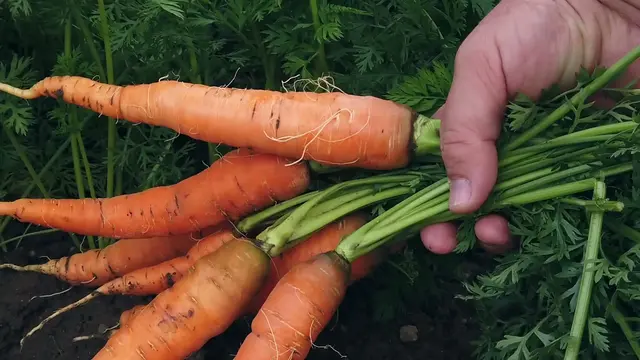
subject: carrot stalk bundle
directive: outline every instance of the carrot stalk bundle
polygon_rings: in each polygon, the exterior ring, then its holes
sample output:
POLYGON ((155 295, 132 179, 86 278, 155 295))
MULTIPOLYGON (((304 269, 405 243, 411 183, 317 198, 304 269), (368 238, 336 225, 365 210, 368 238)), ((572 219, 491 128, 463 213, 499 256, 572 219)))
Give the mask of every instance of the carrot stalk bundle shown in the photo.
POLYGON ((417 114, 409 107, 371 96, 359 96, 342 93, 286 92, 208 86, 174 81, 159 81, 155 83, 121 86, 100 83, 80 76, 62 76, 43 79, 25 91, 0 82, 0 90, 27 100, 43 96, 54 97, 109 117, 126 121, 165 127, 195 139, 238 147, 248 147, 263 153, 274 154, 294 159, 314 160, 322 164, 347 166, 386 170, 405 167, 413 156, 438 151, 437 123, 417 114))
POLYGON ((306 190, 309 184, 309 171, 305 163, 300 163, 290 166, 288 160, 274 155, 257 153, 251 150, 242 148, 231 151, 203 171, 173 185, 156 187, 132 194, 103 199, 19 199, 12 202, 0 202, 0 216, 11 216, 21 221, 80 234, 121 238, 165 236, 188 233, 216 225, 226 220, 234 221, 277 202, 293 198, 306 190))
POLYGON ((162 237, 155 237, 136 239, 121 239, 103 249, 93 249, 85 252, 50 260, 45 263, 22 266, 11 264, 0 264, 0 269, 11 269, 17 271, 30 271, 54 276, 60 280, 67 282, 73 285, 99 286, 132 271, 154 265, 183 255, 205 234, 213 232, 213 228, 208 228, 201 231, 192 233, 162 237))
POLYGON ((146 360, 172 358, 181 359, 198 349, 208 340, 224 331, 241 315, 245 313, 261 290, 269 281, 272 259, 289 249, 318 236, 336 233, 328 229, 325 234, 322 230, 335 221, 365 206, 407 195, 421 180, 421 175, 408 172, 401 175, 384 175, 344 182, 319 192, 294 210, 286 213, 254 238, 240 236, 233 241, 226 242, 216 251, 202 257, 190 268, 188 273, 171 287, 158 295, 126 326, 113 335, 94 359, 136 359, 143 356, 146 360), (365 186, 376 189, 374 193, 362 194, 361 198, 328 211, 321 211, 323 205, 345 196, 350 196, 349 191, 360 192, 365 186))

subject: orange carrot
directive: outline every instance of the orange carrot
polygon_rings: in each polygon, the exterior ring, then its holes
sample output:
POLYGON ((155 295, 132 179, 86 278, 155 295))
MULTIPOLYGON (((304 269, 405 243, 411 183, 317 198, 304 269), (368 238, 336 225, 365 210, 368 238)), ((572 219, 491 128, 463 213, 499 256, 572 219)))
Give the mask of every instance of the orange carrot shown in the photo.
POLYGON ((86 108, 106 116, 131 122, 165 127, 190 137, 212 143, 221 143, 237 147, 249 147, 263 153, 269 153, 296 159, 312 159, 322 164, 360 167, 374 169, 391 169, 405 167, 414 155, 439 150, 439 141, 432 124, 406 106, 373 96, 358 96, 344 93, 284 92, 209 86, 172 81, 160 81, 155 83, 124 86, 104 84, 79 76, 46 77, 25 91, 0 82, 0 91, 25 99, 47 96, 86 108))
POLYGON ((333 316, 344 296, 349 282, 350 264, 338 254, 332 251, 315 256, 313 259, 293 267, 276 285, 269 295, 252 322, 251 331, 238 350, 235 360, 301 360, 306 358, 316 338, 333 316))
POLYGON ((156 237, 136 239, 121 239, 103 249, 94 249, 49 261, 45 263, 22 266, 11 264, 0 264, 0 270, 5 268, 17 271, 31 271, 54 276, 59 279, 74 285, 98 286, 120 277, 129 272, 154 265, 183 255, 196 244, 196 240, 206 234, 213 232, 215 228, 208 228, 201 232, 163 237, 156 237))
POLYGON ((143 309, 145 305, 143 304, 139 304, 141 305, 137 305, 130 309, 123 312, 120 317, 119 322, 119 326, 121 327, 125 325, 139 313, 143 309))
POLYGON ((238 149, 227 154, 203 171, 174 185, 156 187, 138 193, 103 199, 21 199, 11 202, 0 202, 0 216, 9 215, 21 221, 80 234, 124 238, 163 236, 188 233, 219 224, 227 219, 233 221, 280 201, 291 198, 305 191, 309 184, 309 171, 303 162, 288 167, 286 159, 274 155, 260 154, 248 149, 238 149))
MULTIPOLYGON (((222 333, 240 316, 246 312, 255 297, 266 283, 270 272, 271 259, 264 250, 257 246, 257 242, 244 238, 226 242, 216 251, 200 258, 185 276, 168 289, 157 296, 129 322, 111 337, 103 349, 95 356, 93 360, 108 359, 182 359, 198 349, 209 339, 222 333)), ((311 236, 321 243, 324 237, 340 237, 345 235, 345 229, 353 229, 355 225, 345 226, 346 221, 355 221, 358 225, 364 223, 363 216, 353 216, 327 226, 311 236)))

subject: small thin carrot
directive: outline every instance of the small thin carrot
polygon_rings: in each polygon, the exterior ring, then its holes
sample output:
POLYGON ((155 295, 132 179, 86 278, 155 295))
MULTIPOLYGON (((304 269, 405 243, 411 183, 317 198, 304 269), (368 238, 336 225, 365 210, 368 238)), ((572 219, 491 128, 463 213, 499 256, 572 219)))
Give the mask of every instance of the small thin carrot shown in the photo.
POLYGON ((226 220, 233 221, 283 200, 289 199, 305 191, 309 184, 309 170, 303 162, 288 167, 288 161, 283 158, 242 148, 234 150, 212 164, 209 168, 174 185, 156 187, 132 194, 103 199, 21 199, 10 202, 0 202, 0 216, 11 216, 21 221, 80 234, 124 238, 163 236, 188 233, 216 225, 226 220))
POLYGON ((418 114, 407 106, 372 96, 360 96, 337 92, 280 92, 264 90, 215 87, 167 80, 146 84, 120 86, 101 83, 79 76, 46 77, 25 91, 0 82, 0 91, 25 99, 33 99, 44 96, 62 99, 66 102, 89 109, 105 116, 131 122, 166 127, 192 138, 212 143, 221 143, 236 147, 250 147, 260 152, 281 155, 289 158, 314 160, 322 164, 381 169, 394 169, 406 166, 412 157, 426 153, 439 151, 438 124, 418 114))
POLYGON ((183 255, 196 244, 196 240, 209 233, 214 231, 212 227, 202 231, 186 234, 161 237, 155 237, 136 239, 131 238, 121 239, 109 245, 103 249, 94 249, 72 255, 50 260, 45 263, 20 266, 13 264, 0 264, 0 269, 9 269, 17 271, 23 271, 36 272, 53 276, 72 285, 99 286, 135 270, 148 267, 183 255))

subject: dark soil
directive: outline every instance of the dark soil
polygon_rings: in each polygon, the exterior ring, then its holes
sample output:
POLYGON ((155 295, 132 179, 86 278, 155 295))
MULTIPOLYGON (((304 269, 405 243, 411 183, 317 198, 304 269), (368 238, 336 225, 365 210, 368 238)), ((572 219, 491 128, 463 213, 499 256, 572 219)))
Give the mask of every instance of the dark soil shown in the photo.
MULTIPOLYGON (((424 301, 416 301, 403 305, 405 310, 386 321, 376 320, 372 314, 373 301, 370 288, 381 285, 370 279, 365 279, 351 287, 337 315, 316 342, 316 346, 307 360, 362 359, 372 360, 455 359, 471 359, 472 348, 469 343, 476 338, 476 331, 472 324, 473 315, 469 306, 453 299, 459 288, 459 283, 451 282, 450 286, 439 289, 438 298, 448 300, 426 305, 424 301), (401 326, 410 325, 417 327, 417 341, 402 342, 399 335, 401 326)), ((33 273, 20 273, 4 269, 0 274, 2 289, 0 296, 0 359, 48 360, 52 359, 89 360, 104 344, 105 338, 96 338, 73 342, 74 337, 98 334, 101 330, 115 325, 123 311, 150 300, 150 298, 116 296, 99 298, 84 306, 69 312, 49 323, 41 330, 25 340, 21 351, 19 342, 23 335, 55 309, 74 301, 88 293, 89 289, 79 287, 70 289, 68 285, 50 276, 33 273), (30 299, 35 296, 63 292, 58 295, 30 299)), ((20 248, 14 250, 15 245, 10 247, 10 252, 2 254, 0 261, 19 264, 38 263, 43 261, 42 257, 59 257, 74 251, 71 241, 61 235, 50 235, 40 238, 33 237, 23 240, 20 248)), ((201 351, 193 355, 192 359, 233 359, 233 354, 249 331, 251 318, 245 318, 238 321, 225 333, 206 344, 201 351)))

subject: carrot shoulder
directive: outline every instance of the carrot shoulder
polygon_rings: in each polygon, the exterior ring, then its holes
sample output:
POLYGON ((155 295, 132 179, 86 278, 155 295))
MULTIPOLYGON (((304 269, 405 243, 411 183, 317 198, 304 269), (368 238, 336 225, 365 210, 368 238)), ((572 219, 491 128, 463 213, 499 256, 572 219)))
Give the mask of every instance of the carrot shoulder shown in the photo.
POLYGON ((214 143, 222 143, 236 147, 250 147, 260 152, 276 154, 290 158, 312 159, 323 164, 360 167, 374 169, 390 169, 404 167, 413 155, 428 150, 438 150, 438 145, 433 143, 431 134, 425 137, 422 118, 408 107, 372 96, 358 96, 344 93, 286 92, 209 86, 173 81, 161 81, 153 83, 124 86, 104 84, 79 76, 46 77, 28 90, 22 90, 0 83, 0 90, 25 99, 47 96, 58 98, 107 116, 132 122, 166 127, 192 138, 214 143))
POLYGON ((309 184, 309 171, 304 162, 289 166, 286 159, 271 154, 260 154, 248 149, 237 149, 227 154, 203 171, 173 185, 156 187, 133 194, 103 199, 21 199, 11 202, 0 202, 0 215, 12 216, 20 221, 80 234, 122 238, 164 236, 188 233, 216 225, 227 220, 233 221, 277 202, 291 198, 305 191, 309 184))

